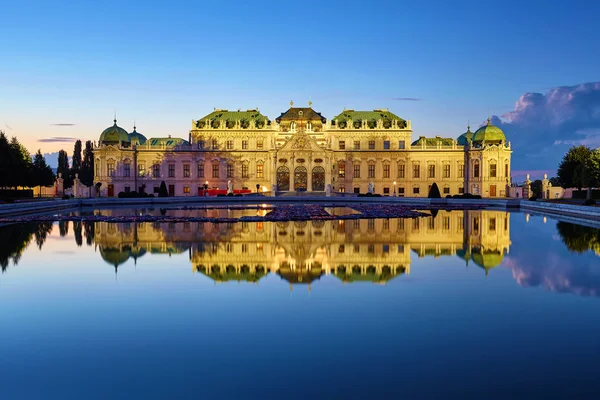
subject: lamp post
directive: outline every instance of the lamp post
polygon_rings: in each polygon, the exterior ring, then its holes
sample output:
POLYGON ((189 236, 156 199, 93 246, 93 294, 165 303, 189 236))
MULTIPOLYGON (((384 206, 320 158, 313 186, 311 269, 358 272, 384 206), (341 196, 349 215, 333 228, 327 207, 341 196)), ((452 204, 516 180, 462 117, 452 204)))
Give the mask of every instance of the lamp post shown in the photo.
POLYGON ((207 197, 208 195, 208 181, 205 181, 204 186, 204 191, 205 189, 204 196, 207 197))
POLYGON ((260 186, 261 185, 257 183, 256 186, 257 193, 259 193, 260 186))
POLYGON ((397 182, 395 180, 393 183, 394 188, 393 197, 396 197, 396 186, 397 182))

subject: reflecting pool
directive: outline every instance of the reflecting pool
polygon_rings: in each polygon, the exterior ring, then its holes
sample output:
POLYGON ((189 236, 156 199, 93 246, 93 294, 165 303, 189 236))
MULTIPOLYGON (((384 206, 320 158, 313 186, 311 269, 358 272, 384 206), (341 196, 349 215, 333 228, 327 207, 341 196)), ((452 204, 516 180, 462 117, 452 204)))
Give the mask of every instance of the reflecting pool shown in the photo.
MULTIPOLYGON (((600 387, 596 373, 600 354, 600 230, 525 214, 489 210, 439 211, 434 216, 403 219, 367 219, 324 221, 209 223, 143 223, 71 222, 0 225, 0 392, 3 399, 45 398, 128 398, 279 399, 314 398, 336 399, 459 398, 594 398, 600 387)), ((102 210, 102 214, 144 213, 148 210, 102 210)), ((256 215, 257 210, 233 211, 238 215, 256 215)), ((331 211, 345 216, 351 209, 331 211)))

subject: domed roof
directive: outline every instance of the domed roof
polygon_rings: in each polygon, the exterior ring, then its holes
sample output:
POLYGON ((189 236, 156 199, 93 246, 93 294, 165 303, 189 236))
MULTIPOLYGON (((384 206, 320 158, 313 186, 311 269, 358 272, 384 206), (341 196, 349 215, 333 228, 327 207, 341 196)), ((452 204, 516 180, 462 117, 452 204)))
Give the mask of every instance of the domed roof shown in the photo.
POLYGON ((130 255, 130 251, 124 251, 120 249, 111 247, 100 247, 100 254, 103 260, 107 262, 107 263, 116 267, 124 263, 129 259, 130 255))
POLYGON ((474 133, 470 130, 470 126, 468 126, 468 128, 466 132, 461 135, 457 138, 457 144, 463 146, 467 145, 469 143, 474 140, 473 139, 474 133))
POLYGON ((114 125, 104 130, 100 136, 99 142, 102 146, 102 144, 115 144, 128 143, 130 142, 129 135, 125 130, 117 125, 117 119, 114 120, 114 125))
POLYGON ((480 143, 484 141, 487 143, 499 143, 503 141, 506 141, 506 137, 501 129, 497 127, 492 125, 489 117, 486 125, 478 129, 474 134, 473 138, 473 142, 480 143))
POLYGON ((134 131, 128 134, 129 138, 129 142, 130 141, 132 145, 141 145, 145 144, 147 140, 145 136, 143 134, 139 133, 136 131, 136 127, 134 126, 134 131))

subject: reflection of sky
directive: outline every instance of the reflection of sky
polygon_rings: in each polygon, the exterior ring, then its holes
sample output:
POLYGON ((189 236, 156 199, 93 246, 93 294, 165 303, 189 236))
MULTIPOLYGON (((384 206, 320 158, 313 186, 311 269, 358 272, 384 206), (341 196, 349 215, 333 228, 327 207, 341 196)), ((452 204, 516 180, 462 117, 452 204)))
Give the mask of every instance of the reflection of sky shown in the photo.
MULTIPOLYGON (((255 284, 216 284, 202 274, 192 274, 187 253, 172 255, 148 255, 122 264, 116 280, 113 268, 101 259, 91 246, 76 247, 71 226, 69 237, 60 239, 57 226, 40 252, 34 244, 27 249, 17 266, 11 266, 0 278, 0 378, 3 398, 174 398, 178 397, 217 398, 450 398, 582 397, 589 390, 599 390, 595 370, 598 358, 597 333, 600 326, 600 303, 595 298, 557 295, 546 290, 524 289, 514 282, 514 268, 495 268, 488 273, 456 257, 411 257, 411 275, 402 275, 384 286, 365 283, 343 284, 332 276, 314 282, 310 293, 305 285, 290 287, 273 273, 255 284)), ((530 274, 547 269, 546 252, 569 262, 573 270, 585 260, 594 260, 593 254, 572 255, 555 239, 555 223, 533 218, 527 225, 519 213, 511 218, 511 252, 502 266, 518 265, 530 274)), ((564 262, 556 262, 550 270, 560 271, 564 262)))

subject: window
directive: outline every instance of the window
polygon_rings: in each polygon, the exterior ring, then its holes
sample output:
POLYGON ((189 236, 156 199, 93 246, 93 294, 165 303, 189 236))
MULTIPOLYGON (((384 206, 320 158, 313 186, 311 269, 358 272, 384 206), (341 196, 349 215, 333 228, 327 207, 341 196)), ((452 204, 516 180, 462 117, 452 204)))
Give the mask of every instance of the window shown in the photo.
POLYGON ((204 178, 205 174, 204 169, 204 162, 199 162, 197 168, 197 174, 198 178, 204 178))
POLYGON ((115 165, 114 162, 108 162, 107 165, 107 175, 110 176, 114 176, 115 165))
POLYGON ((450 230, 450 217, 444 217, 443 220, 443 224, 442 229, 447 231, 450 230))
POLYGON ((354 170, 354 178, 360 178, 360 164, 356 164, 353 166, 354 170))
POLYGON ((450 178, 450 164, 446 164, 443 166, 443 170, 444 178, 450 178))
POLYGON ((389 150, 390 148, 390 141, 388 140, 384 140, 383 145, 383 146, 385 150, 389 150))
POLYGON ((345 246, 346 245, 343 244, 339 245, 338 249, 338 253, 342 254, 345 253, 345 246))
POLYGON ((234 147, 233 140, 227 140, 226 143, 226 149, 229 150, 233 150, 234 147))
POLYGON ((474 163, 473 175, 475 178, 479 178, 479 163, 475 162, 477 163, 474 163))
POLYGON ((496 218, 490 218, 489 223, 489 231, 491 232, 495 232, 496 230, 496 218))
POLYGON ((124 193, 129 193, 131 190, 130 186, 125 186, 124 191, 126 192, 124 193))
POLYGON ((420 192, 420 188, 418 187, 413 187, 413 194, 419 194, 420 192))
POLYGON ((479 194, 479 185, 477 184, 473 184, 472 187, 472 194, 479 194))
POLYGON ((263 177, 263 164, 257 164, 256 168, 256 177, 262 179, 263 177))
POLYGON ((383 192, 384 194, 388 194, 388 196, 390 192, 389 187, 384 187, 383 192))
POLYGON ((184 186, 183 191, 184 194, 189 194, 190 192, 190 187, 188 186, 184 186))
POLYGON ((401 140, 400 139, 399 144, 398 148, 402 150, 403 149, 405 149, 406 145, 405 147, 405 142, 404 140, 401 140))
POLYGON ((257 139, 256 146, 257 150, 262 150, 263 148, 263 139, 257 139))
POLYGON ((183 175, 185 178, 189 178, 190 176, 190 165, 188 164, 184 164, 183 167, 183 175))
POLYGON ((248 245, 247 243, 243 243, 241 247, 242 254, 243 253, 247 253, 248 251, 248 245))
POLYGON ((465 168, 464 164, 460 164, 459 167, 459 178, 464 178, 464 174, 465 168))
POLYGON ((405 165, 403 164, 398 164, 398 178, 405 178, 405 165))
POLYGON ((219 165, 217 164, 213 164, 212 167, 212 177, 215 178, 219 178, 219 165))
POLYGON ((383 167, 383 178, 390 178, 390 165, 388 164, 384 164, 383 167))
POLYGON ((138 176, 142 177, 145 176, 145 164, 138 164, 138 176))
POLYGON ((382 252, 385 253, 389 253, 389 245, 386 244, 382 246, 382 252))
POLYGON ((431 164, 429 165, 428 166, 428 177, 431 178, 435 178, 435 165, 431 164))
POLYGON ((234 176, 234 165, 230 163, 228 163, 226 167, 226 174, 227 178, 233 178, 234 176))
POLYGON ((204 140, 200 140, 199 142, 198 140, 198 149, 202 150, 203 149, 205 148, 205 142, 204 140))
POLYGON ((242 178, 248 178, 248 165, 247 163, 243 163, 242 166, 242 178))
POLYGON ((404 197, 405 192, 405 188, 404 187, 400 187, 399 189, 398 187, 398 193, 399 197, 404 197))
POLYGON ((345 164, 344 162, 340 162, 338 165, 338 174, 340 178, 344 178, 345 176, 345 164))
POLYGON ((375 227, 375 220, 373 219, 368 219, 368 231, 374 231, 375 227))
POLYGON ((131 165, 129 163, 125 163, 124 166, 124 176, 126 177, 130 177, 131 171, 131 165))
POLYGON ((464 187, 459 187, 458 192, 460 194, 464 194, 464 187))
POLYGON ((219 145, 218 147, 218 140, 214 139, 212 141, 212 148, 214 149, 218 149, 219 145))
POLYGON ((339 149, 341 150, 345 150, 345 141, 339 141, 339 149))
POLYGON ((242 140, 242 150, 247 150, 248 148, 248 140, 242 140))
POLYGON ((355 140, 354 143, 354 150, 360 150, 360 142, 359 140, 355 140))
POLYGON ((497 165, 495 164, 490 164, 490 177, 493 178, 497 177, 497 165))
POLYGON ((418 164, 413 164, 413 178, 420 178, 420 165, 418 164))
POLYGON ((446 194, 450 194, 450 188, 448 187, 444 187, 443 189, 443 193, 446 194))
POLYGON ((345 186, 340 186, 339 189, 338 189, 340 193, 344 193, 345 191, 345 186))
POLYGON ((354 244, 353 252, 356 253, 360 253, 360 245, 358 244, 354 244))
POLYGON ((175 177, 175 164, 169 164, 168 167, 168 177, 173 178, 175 177))
POLYGON ((160 164, 153 164, 152 168, 153 172, 153 177, 155 178, 159 178, 160 176, 160 164))
POLYGON ((375 178, 375 165, 369 165, 368 168, 368 178, 375 178))
POLYGON ((375 142, 374 140, 370 140, 368 143, 369 148, 370 150, 374 150, 375 148, 375 142))
POLYGON ((359 187, 355 187, 354 186, 353 191, 355 194, 359 194, 360 193, 360 189, 359 187))

